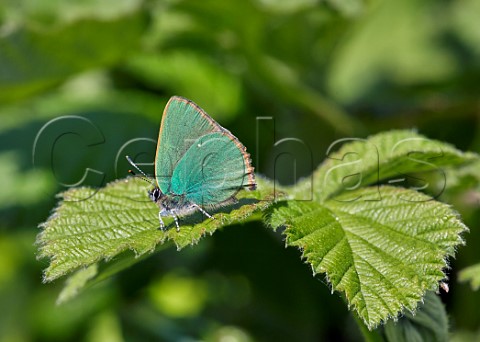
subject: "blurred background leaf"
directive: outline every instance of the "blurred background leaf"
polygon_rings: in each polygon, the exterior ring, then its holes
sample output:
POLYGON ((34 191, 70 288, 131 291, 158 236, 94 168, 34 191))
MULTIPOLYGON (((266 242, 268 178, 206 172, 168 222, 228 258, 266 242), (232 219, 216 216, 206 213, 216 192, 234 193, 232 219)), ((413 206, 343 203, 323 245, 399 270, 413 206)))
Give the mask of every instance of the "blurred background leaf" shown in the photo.
POLYGON ((476 264, 463 269, 459 274, 459 281, 464 282, 469 282, 472 288, 472 290, 478 290, 480 287, 480 264, 476 264))
POLYGON ((387 340, 392 342, 411 341, 449 341, 448 324, 448 318, 444 307, 438 296, 431 292, 427 292, 423 302, 419 306, 418 310, 415 314, 407 313, 396 322, 391 321, 386 324, 383 329, 387 340))
MULTIPOLYGON (((459 149, 480 152, 480 120, 478 95, 480 91, 480 41, 479 0, 439 1, 281 0, 216 1, 174 0, 109 0, 103 1, 7 0, 0 2, 0 173, 0 307, 9 309, 9 315, 0 315, 0 340, 24 341, 189 339, 280 340, 358 340, 361 336, 341 299, 331 293, 322 279, 312 277, 309 267, 298 262, 299 252, 284 248, 280 237, 254 222, 221 231, 180 253, 168 248, 108 280, 96 282, 77 299, 56 307, 55 301, 64 284, 60 280, 46 286, 40 282, 47 260, 36 260, 34 243, 38 224, 46 220, 56 203, 55 194, 68 188, 60 184, 78 182, 88 167, 103 172, 104 179, 93 178, 82 185, 98 186, 127 175, 128 165, 123 160, 115 165, 117 155, 129 153, 147 164, 152 162, 157 137, 161 113, 168 98, 174 94, 188 96, 233 133, 249 148, 257 171, 286 185, 306 176, 325 158, 329 145, 339 138, 360 137, 391 129, 416 128, 420 134, 455 145, 459 149), (74 134, 63 136, 54 147, 53 170, 47 157, 32 166, 32 147, 39 131, 51 120, 72 114, 88 119, 104 137, 104 142, 92 146, 74 134), (157 289, 166 289, 174 298, 188 298, 192 286, 200 286, 195 315, 174 316, 159 303, 157 289), (304 145, 289 142, 273 145, 284 138, 299 138, 304 145), (173 293, 177 282, 188 284, 178 293, 173 293), (274 121, 256 121, 259 117, 272 117, 274 121)), ((474 169, 452 177, 452 192, 447 172, 447 187, 441 198, 453 204, 471 230, 448 271, 450 292, 441 296, 457 336, 478 337, 480 291, 472 292, 469 284, 457 284, 457 271, 478 262, 480 207, 475 197, 479 184, 474 169)), ((49 141, 68 126, 56 126, 42 141, 49 141)))
MULTIPOLYGON (((74 8, 63 8, 65 13, 84 12, 76 18, 66 19, 51 23, 41 14, 42 20, 17 22, 13 21, 4 23, 4 30, 0 44, 0 101, 12 101, 21 99, 57 85, 72 75, 88 69, 99 68, 115 64, 138 45, 139 40, 145 27, 144 13, 139 10, 130 10, 122 15, 118 13, 112 18, 100 18, 105 13, 101 7, 96 15, 92 7, 90 12, 74 8), (121 36, 121 44, 118 43, 121 36)), ((37 13, 33 4, 26 9, 33 14, 37 13)), ((58 13, 63 9, 56 9, 60 19, 62 14, 58 13)))

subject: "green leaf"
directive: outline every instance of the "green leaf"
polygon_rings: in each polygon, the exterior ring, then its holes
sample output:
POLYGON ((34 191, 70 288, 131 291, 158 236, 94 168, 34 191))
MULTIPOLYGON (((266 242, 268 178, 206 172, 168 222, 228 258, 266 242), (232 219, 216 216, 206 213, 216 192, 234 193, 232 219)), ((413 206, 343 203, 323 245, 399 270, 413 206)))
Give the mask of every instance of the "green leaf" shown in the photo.
POLYGON ((322 201, 342 192, 346 192, 389 179, 390 183, 406 187, 413 181, 420 184, 417 189, 419 189, 427 183, 426 177, 419 176, 418 172, 434 172, 444 178, 444 171, 440 168, 456 166, 479 159, 475 153, 464 153, 445 143, 428 139, 412 131, 401 130, 381 133, 365 139, 342 139, 336 143, 345 143, 337 152, 331 152, 330 149, 335 149, 336 144, 332 144, 327 153, 327 159, 314 174, 314 181, 316 185, 316 199, 322 201))
POLYGON ((303 256, 312 267, 314 274, 325 273, 333 290, 344 293, 349 306, 353 307, 369 329, 392 317, 396 317, 403 309, 414 310, 426 291, 438 289, 438 282, 446 277, 442 270, 447 267, 446 257, 453 255, 457 246, 464 243, 460 235, 467 229, 449 206, 432 200, 429 196, 410 190, 386 186, 365 188, 353 191, 346 196, 342 195, 323 203, 292 201, 273 207, 269 214, 268 221, 273 228, 285 226, 286 246, 298 246, 303 252, 303 256), (351 195, 355 196, 359 200, 349 201, 351 195))
MULTIPOLYGON (((431 3, 408 0, 376 3, 364 2, 370 5, 357 19, 345 34, 344 38, 337 45, 331 56, 327 75, 328 79, 329 93, 337 102, 354 102, 367 97, 372 91, 381 92, 386 84, 399 88, 415 84, 431 84, 453 76, 457 67, 455 60, 434 37, 442 31, 435 23, 435 19, 431 14, 433 10, 439 9, 431 3)), ((340 1, 329 0, 329 4, 340 1)))
POLYGON ((330 5, 342 14, 347 17, 359 17, 367 11, 368 7, 366 2, 359 0, 326 0, 330 5))
POLYGON ((23 1, 20 7, 16 1, 5 0, 0 6, 0 12, 2 9, 6 11, 5 22, 6 25, 14 25, 17 23, 29 22, 38 27, 51 27, 56 24, 67 23, 81 19, 87 18, 110 19, 121 16, 136 10, 141 6, 142 0, 105 0, 100 3, 93 1, 76 1, 60 2, 48 0, 44 1, 28 0, 23 1))
POLYGON ((229 73, 214 61, 206 58, 202 55, 186 51, 176 50, 172 52, 165 52, 161 54, 146 54, 138 55, 130 59, 127 64, 127 69, 153 87, 163 90, 167 89, 173 94, 178 94, 191 99, 198 103, 202 103, 202 107, 209 113, 213 113, 231 118, 241 105, 241 83, 237 76, 229 73), (211 97, 218 89, 222 89, 222 97, 211 97))
MULTIPOLYGON (((272 188, 267 181, 258 178, 259 190, 250 192, 242 191, 237 195, 238 203, 210 211, 216 219, 204 219, 200 212, 181 219, 179 232, 172 228, 165 232, 159 229, 158 208, 147 196, 147 191, 151 186, 142 180, 135 178, 126 178, 109 184, 102 189, 84 188, 71 189, 61 194, 62 201, 48 220, 41 225, 42 231, 37 238, 40 258, 49 257, 51 262, 44 274, 44 281, 50 281, 81 267, 87 267, 103 259, 109 260, 127 250, 133 250, 137 257, 153 251, 157 245, 171 240, 179 249, 191 244, 196 244, 204 235, 213 234, 219 227, 244 221, 256 211, 266 209, 273 199, 272 188)), ((166 226, 173 225, 172 219, 165 219, 166 226)), ((80 278, 85 279, 84 275, 80 278)))
POLYGON ((396 322, 390 321, 385 325, 384 330, 387 341, 392 342, 409 342, 436 341, 440 342, 449 340, 448 329, 448 318, 444 306, 439 297, 432 292, 427 292, 425 296, 424 301, 419 307, 414 314, 408 312, 396 322))
POLYGON ((460 271, 458 278, 460 282, 469 282, 471 286, 471 288, 475 291, 479 289, 480 289, 480 263, 473 265, 466 268, 460 271))
MULTIPOLYGON (((112 259, 104 262, 98 262, 89 266, 86 268, 82 268, 76 271, 67 278, 64 286, 57 299, 57 304, 61 304, 74 298, 84 290, 111 277, 150 256, 150 253, 146 253, 140 256, 136 256, 132 251, 128 250, 116 256, 112 259)), ((170 243, 166 243, 157 245, 153 253, 158 252, 170 246, 170 243)))
POLYGON ((93 264, 77 271, 71 276, 67 280, 64 287, 60 293, 57 299, 57 303, 60 304, 69 300, 75 297, 82 288, 86 285, 88 281, 95 277, 98 273, 98 264, 93 264))
POLYGON ((53 86, 74 74, 88 69, 104 67, 116 63, 132 50, 138 43, 145 26, 145 18, 142 10, 136 10, 117 17, 106 19, 98 19, 92 18, 78 20, 47 28, 26 23, 22 26, 18 26, 12 29, 7 33, 0 36, 0 101, 14 100, 28 96, 53 86))
POLYGON ((480 2, 473 0, 467 0, 460 3, 455 2, 451 4, 452 8, 451 15, 452 13, 452 22, 455 32, 458 37, 468 48, 474 56, 480 56, 480 36, 478 33, 478 19, 476 15, 480 10, 480 2))
POLYGON ((480 173, 477 171, 480 170, 480 158, 478 158, 474 161, 461 167, 447 170, 446 175, 448 182, 448 186, 446 189, 447 200, 451 201, 453 196, 458 195, 462 196, 463 198, 462 204, 472 207, 480 207, 480 173))

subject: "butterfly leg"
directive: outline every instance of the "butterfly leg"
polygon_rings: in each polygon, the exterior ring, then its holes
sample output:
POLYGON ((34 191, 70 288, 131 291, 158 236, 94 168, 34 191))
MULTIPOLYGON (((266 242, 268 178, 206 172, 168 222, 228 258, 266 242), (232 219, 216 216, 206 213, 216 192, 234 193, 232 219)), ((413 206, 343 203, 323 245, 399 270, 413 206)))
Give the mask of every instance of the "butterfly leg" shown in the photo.
POLYGON ((196 208, 206 216, 209 218, 214 219, 216 219, 208 213, 202 208, 196 204, 194 203, 192 203, 195 208, 196 208))
POLYGON ((158 216, 160 224, 160 228, 163 232, 165 229, 165 225, 162 219, 161 213, 160 210, 158 216))
POLYGON ((180 231, 180 227, 178 222, 178 218, 175 214, 175 210, 172 209, 170 212, 174 219, 176 227, 177 232, 179 232, 180 231))

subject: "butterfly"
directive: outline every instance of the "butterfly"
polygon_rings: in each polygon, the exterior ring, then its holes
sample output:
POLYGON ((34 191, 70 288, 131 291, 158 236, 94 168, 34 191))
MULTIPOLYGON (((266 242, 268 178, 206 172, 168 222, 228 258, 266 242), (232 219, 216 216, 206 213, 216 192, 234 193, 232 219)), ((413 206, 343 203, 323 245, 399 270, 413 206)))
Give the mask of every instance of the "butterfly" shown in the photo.
MULTIPOLYGON (((229 131, 220 125, 196 104, 185 98, 178 96, 173 96, 168 102, 164 110, 160 127, 155 160, 155 182, 151 182, 155 187, 147 193, 149 198, 158 205, 160 228, 165 231, 165 225, 161 217, 172 216, 178 232, 180 229, 178 217, 188 215, 198 210, 208 217, 214 219, 205 209, 212 209, 236 202, 235 195, 242 189, 252 190, 256 189, 255 176, 250 157, 244 145, 229 131)), ((148 179, 147 175, 132 161, 130 157, 126 156, 129 163, 148 179)))

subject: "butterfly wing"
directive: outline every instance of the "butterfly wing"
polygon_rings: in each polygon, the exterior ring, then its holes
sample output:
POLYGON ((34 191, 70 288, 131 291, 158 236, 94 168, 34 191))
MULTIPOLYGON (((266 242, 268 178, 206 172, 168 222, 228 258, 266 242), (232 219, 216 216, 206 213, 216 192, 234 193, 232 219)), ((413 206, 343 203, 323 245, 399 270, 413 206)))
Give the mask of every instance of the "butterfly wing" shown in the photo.
POLYGON ((177 164, 187 151, 198 138, 206 134, 221 130, 222 128, 200 108, 192 102, 182 97, 174 96, 168 101, 163 114, 158 140, 155 163, 155 173, 158 186, 163 193, 168 193, 173 172, 177 164))
MULTIPOLYGON (((185 156, 192 146, 197 146, 199 143, 198 139, 203 138, 210 141, 210 133, 218 133, 222 136, 221 140, 228 144, 229 148, 234 150, 232 156, 235 156, 235 165, 240 165, 239 161, 239 153, 242 157, 247 179, 244 185, 252 189, 256 188, 253 170, 249 156, 245 148, 238 140, 235 136, 221 126, 203 110, 190 100, 177 96, 173 96, 168 102, 165 108, 162 119, 157 146, 155 165, 155 173, 158 186, 163 193, 170 193, 173 183, 182 180, 193 186, 191 181, 183 175, 178 174, 174 178, 174 171, 178 169, 177 173, 181 173, 179 170, 191 164, 187 162, 191 158, 203 159, 202 158, 193 156, 195 149, 192 149, 188 156, 185 156), (185 160, 183 166, 177 167, 181 160, 185 160)), ((176 184, 175 189, 179 190, 176 184)), ((211 146, 210 143, 205 146, 211 146)), ((212 190, 211 186, 208 190, 212 190)))
POLYGON ((219 204, 233 197, 242 187, 254 188, 255 184, 253 169, 250 164, 249 156, 244 147, 231 133, 225 130, 225 132, 216 132, 205 135, 197 139, 186 152, 175 168, 171 182, 171 192, 177 194, 184 194, 187 200, 202 206, 219 204))

